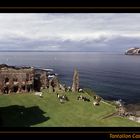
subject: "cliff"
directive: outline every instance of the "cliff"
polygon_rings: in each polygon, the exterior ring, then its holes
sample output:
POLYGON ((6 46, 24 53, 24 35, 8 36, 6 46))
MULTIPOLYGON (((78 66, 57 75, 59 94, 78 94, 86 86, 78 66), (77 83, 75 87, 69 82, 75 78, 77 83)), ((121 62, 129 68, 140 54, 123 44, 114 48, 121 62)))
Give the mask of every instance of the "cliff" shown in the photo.
POLYGON ((140 55, 140 48, 138 48, 134 47, 136 48, 131 48, 127 50, 126 49, 125 55, 140 55))

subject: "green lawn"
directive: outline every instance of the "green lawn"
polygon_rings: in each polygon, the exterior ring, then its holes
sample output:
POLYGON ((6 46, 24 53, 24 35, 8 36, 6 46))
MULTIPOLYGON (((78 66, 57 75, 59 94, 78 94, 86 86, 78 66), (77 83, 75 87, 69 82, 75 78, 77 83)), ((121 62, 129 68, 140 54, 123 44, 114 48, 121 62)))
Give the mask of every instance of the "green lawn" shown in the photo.
MULTIPOLYGON (((30 127, 28 126, 37 127, 67 127, 71 126, 76 127, 82 126, 84 127, 89 126, 93 127, 108 126, 140 126, 140 124, 121 117, 112 117, 104 119, 101 119, 111 113, 115 112, 115 107, 112 105, 101 102, 102 103, 98 106, 93 106, 92 102, 88 102, 80 101, 76 100, 78 95, 70 92, 66 93, 70 101, 67 102, 63 104, 60 103, 55 93, 47 93, 47 91, 43 91, 43 98, 38 97, 33 94, 25 93, 27 94, 20 94, 4 95, 0 95, 0 125, 3 126, 25 126, 30 127)), ((84 93, 86 97, 88 97, 93 101, 92 97, 84 93)))

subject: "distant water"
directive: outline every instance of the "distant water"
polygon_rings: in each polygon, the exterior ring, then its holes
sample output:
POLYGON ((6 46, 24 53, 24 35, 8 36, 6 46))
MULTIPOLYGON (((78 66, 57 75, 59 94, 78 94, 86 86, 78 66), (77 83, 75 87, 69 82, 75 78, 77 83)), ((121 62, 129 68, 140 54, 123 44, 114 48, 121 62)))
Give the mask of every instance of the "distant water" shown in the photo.
POLYGON ((72 81, 73 71, 75 67, 79 70, 80 78, 80 85, 82 88, 87 87, 85 88, 90 88, 97 92, 97 94, 98 94, 104 98, 110 100, 116 100, 121 99, 127 103, 139 103, 140 101, 140 56, 131 56, 122 54, 108 53, 86 52, 0 52, 0 63, 5 63, 11 65, 24 66, 22 65, 28 66, 32 66, 44 68, 52 68, 56 71, 55 72, 59 74, 59 77, 62 82, 68 85, 71 85, 72 81))

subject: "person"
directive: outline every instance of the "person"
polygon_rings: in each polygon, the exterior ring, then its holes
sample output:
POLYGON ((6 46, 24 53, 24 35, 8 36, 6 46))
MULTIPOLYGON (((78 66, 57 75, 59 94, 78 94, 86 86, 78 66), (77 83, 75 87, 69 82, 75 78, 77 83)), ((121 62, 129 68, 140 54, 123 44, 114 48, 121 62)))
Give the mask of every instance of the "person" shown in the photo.
POLYGON ((39 96, 42 97, 42 93, 40 93, 39 96))
POLYGON ((64 103, 62 98, 60 98, 60 103, 64 103))

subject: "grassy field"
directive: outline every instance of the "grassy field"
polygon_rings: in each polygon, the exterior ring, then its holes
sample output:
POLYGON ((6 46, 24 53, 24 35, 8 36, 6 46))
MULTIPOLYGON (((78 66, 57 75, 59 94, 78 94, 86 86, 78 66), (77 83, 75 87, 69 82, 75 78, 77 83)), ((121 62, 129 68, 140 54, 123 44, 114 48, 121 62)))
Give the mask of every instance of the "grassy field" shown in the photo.
POLYGON ((112 117, 104 119, 102 118, 112 113, 115 112, 115 107, 112 105, 103 102, 98 106, 93 106, 92 101, 93 101, 92 97, 87 94, 83 95, 91 99, 91 102, 87 102, 81 101, 76 100, 78 95, 70 92, 66 93, 70 101, 66 102, 63 104, 60 103, 55 93, 47 93, 47 91, 43 91, 43 96, 42 98, 33 94, 25 93, 27 94, 18 94, 4 95, 0 95, 0 125, 3 126, 15 126, 36 127, 80 127, 78 126, 87 127, 92 127, 117 126, 131 126, 140 126, 140 124, 129 120, 125 118, 117 117, 112 117))

